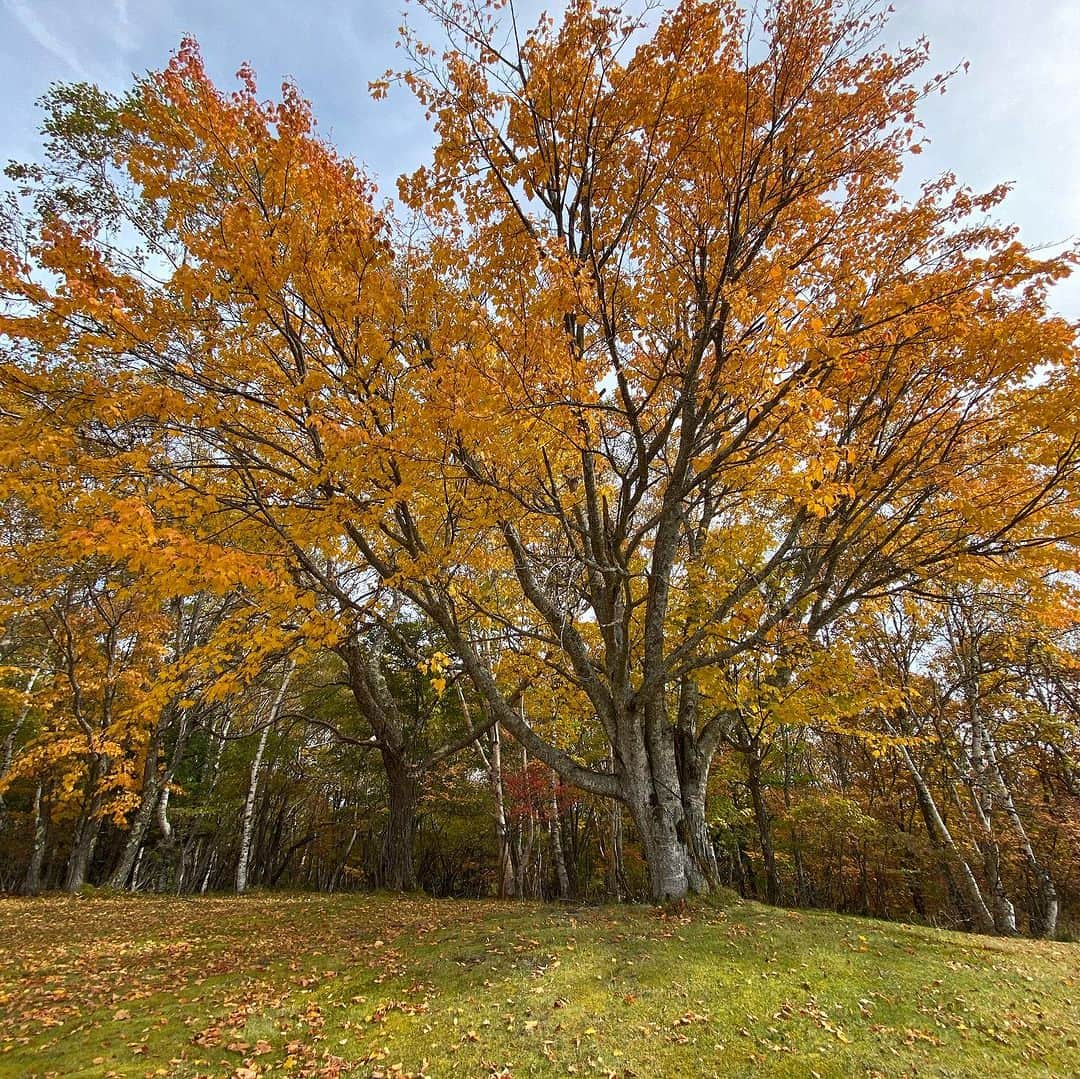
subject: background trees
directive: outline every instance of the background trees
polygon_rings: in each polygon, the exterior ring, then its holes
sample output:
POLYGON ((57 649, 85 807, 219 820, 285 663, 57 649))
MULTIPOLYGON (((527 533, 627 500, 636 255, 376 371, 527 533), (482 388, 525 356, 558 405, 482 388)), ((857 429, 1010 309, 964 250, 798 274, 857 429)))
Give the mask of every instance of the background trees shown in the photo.
MULTIPOLYGON (((1014 868, 1027 882, 1029 928, 1050 933, 1060 895, 1039 810, 1016 795, 1033 781, 1025 759, 1051 759, 1061 783, 1046 805, 1075 797, 1070 572, 1074 565, 1077 402, 1073 328, 1047 311, 1046 291, 1072 258, 1039 259, 989 217, 1005 190, 975 194, 947 175, 907 202, 895 191, 921 96, 942 84, 914 82, 925 48, 886 53, 874 44, 884 16, 843 4, 789 0, 751 18, 733 4, 685 1, 650 22, 581 2, 527 33, 489 7, 429 4, 450 45, 444 56, 411 39, 404 81, 432 113, 438 140, 432 166, 401 182, 402 207, 376 207, 368 178, 319 139, 295 88, 264 104, 247 69, 232 96, 211 85, 192 42, 121 102, 81 87, 50 99, 46 164, 13 170, 28 203, 10 214, 3 267, 12 431, 40 414, 73 451, 64 476, 94 489, 81 527, 149 597, 154 615, 219 612, 191 659, 174 648, 175 690, 146 728, 133 838, 99 868, 118 886, 132 882, 151 816, 186 772, 195 812, 215 813, 230 758, 236 771, 225 815, 240 849, 194 821, 181 837, 164 814, 160 838, 178 846, 175 887, 245 886, 253 849, 260 879, 336 887, 362 856, 360 879, 387 886, 568 894, 599 888, 673 898, 727 881, 767 898, 888 910, 902 881, 918 914, 953 908, 977 928, 1015 929, 1014 868), (455 860, 488 868, 452 873, 440 847, 463 838, 453 806, 471 806, 477 824, 455 860), (1014 588, 1016 579, 1057 597, 1049 606, 1014 588), (921 878, 945 881, 946 896, 928 902, 921 878), (833 843, 811 835, 826 821, 836 825, 833 843)), ((11 612, 14 626, 47 587, 34 576, 11 612)), ((14 521, 40 496, 26 482, 9 504, 14 521)))

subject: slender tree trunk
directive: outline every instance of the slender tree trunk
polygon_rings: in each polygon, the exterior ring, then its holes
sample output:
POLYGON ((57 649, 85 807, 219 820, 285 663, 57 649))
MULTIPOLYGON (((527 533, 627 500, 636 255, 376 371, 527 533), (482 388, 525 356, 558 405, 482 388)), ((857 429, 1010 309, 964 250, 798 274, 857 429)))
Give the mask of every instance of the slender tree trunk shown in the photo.
MULTIPOLYGON (((483 763, 492 797, 498 861, 496 884, 496 893, 500 900, 514 895, 514 873, 509 830, 506 812, 502 772, 501 733, 499 723, 489 724, 490 752, 485 751, 482 737, 478 736, 475 745, 483 763)), ((456 690, 469 731, 473 730, 469 705, 461 684, 457 682, 456 690)), ((490 719, 489 705, 485 702, 483 708, 486 719, 490 719)))
POLYGON ((154 816, 154 811, 160 798, 161 790, 159 782, 154 777, 147 780, 142 793, 142 797, 137 814, 131 825, 119 860, 108 880, 109 887, 120 889, 127 888, 131 880, 135 863, 142 850, 154 816))
POLYGON ((275 724, 281 712, 294 667, 291 661, 283 673, 279 687, 265 720, 251 768, 242 821, 240 851, 237 866, 235 882, 236 891, 242 894, 247 890, 250 865, 251 847, 257 791, 263 758, 270 730, 275 724))
POLYGON ((966 780, 977 825, 975 841, 983 860, 984 872, 990 897, 990 905, 996 932, 1005 935, 1015 935, 1017 931, 1015 909, 1007 893, 1001 872, 1001 853, 993 819, 995 787, 983 721, 982 694, 983 663, 981 657, 979 631, 973 619, 973 612, 959 600, 951 613, 950 632, 956 658, 964 675, 963 689, 971 740, 966 780))
POLYGON ((975 809, 978 831, 975 841, 982 857, 984 874, 990 894, 990 904, 995 932, 1002 935, 1016 935, 1017 930, 1014 906, 1008 896, 1001 874, 1000 847, 994 834, 990 818, 981 804, 978 794, 973 792, 972 799, 975 809))
POLYGON ((354 826, 352 830, 350 838, 343 855, 329 883, 328 891, 332 894, 336 889, 340 879, 346 867, 359 833, 359 828, 354 826))
POLYGON ((1010 822, 1027 865, 1036 885, 1036 894, 1030 929, 1033 935, 1050 938, 1056 932, 1059 904, 1057 892, 1052 877, 1038 858, 1001 769, 993 741, 987 732, 983 729, 983 741, 989 772, 996 788, 1003 808, 1010 822))
POLYGON ((211 853, 206 870, 202 877, 199 889, 200 894, 206 894, 211 876, 213 872, 217 858, 217 851, 211 853))
MULTIPOLYGON (((31 709, 31 704, 29 697, 33 690, 41 671, 40 665, 34 669, 28 677, 24 692, 27 696, 27 700, 21 709, 14 725, 5 738, 0 753, 0 780, 4 779, 11 769, 13 759, 15 743, 31 709)), ((0 793, 0 815, 4 808, 4 797, 0 793)))
POLYGON ((994 933, 994 921, 970 866, 958 848, 939 811, 928 785, 906 746, 900 745, 900 754, 912 778, 918 803, 932 844, 945 855, 947 869, 956 870, 953 880, 965 917, 977 932, 994 933))
POLYGON ((1002 876, 1000 847, 993 825, 993 792, 990 781, 988 764, 983 749, 981 723, 974 717, 971 727, 972 743, 967 784, 976 823, 975 841, 983 860, 983 871, 990 897, 990 905, 995 931, 1002 935, 1017 935, 1015 909, 1007 893, 1002 876))
MULTIPOLYGON (((608 898, 619 903, 625 898, 626 890, 624 886, 625 879, 622 836, 623 826, 623 806, 618 800, 612 799, 609 804, 609 834, 605 854, 608 898)), ((609 767, 614 771, 613 753, 609 758, 609 767)))
POLYGON ((558 803, 558 779, 556 773, 551 771, 551 818, 550 825, 552 852, 556 870, 560 898, 564 900, 570 898, 570 882, 565 860, 561 834, 561 816, 558 803))
MULTIPOLYGON (((794 874, 795 904, 799 907, 810 906, 812 901, 801 846, 801 838, 797 829, 792 827, 792 859, 794 874)), ((783 765, 783 793, 785 813, 790 820, 792 801, 793 774, 796 749, 792 744, 789 730, 785 728, 782 733, 783 765)))
POLYGON ((35 788, 32 810, 34 825, 32 848, 24 884, 24 892, 29 895, 37 895, 41 889, 41 872, 45 854, 48 822, 43 803, 43 784, 38 782, 35 788))
POLYGON ((771 818, 764 800, 761 776, 761 762, 757 754, 752 751, 746 754, 747 781, 762 854, 765 878, 765 897, 768 904, 777 905, 782 901, 782 892, 771 834, 771 818))
POLYGON ((271 723, 267 721, 261 732, 250 770, 249 783, 244 805, 241 828, 240 847, 235 880, 236 893, 244 893, 247 889, 250 864, 253 829, 258 783, 271 723))
POLYGON ((159 750, 162 732, 159 724, 155 729, 148 745, 144 770, 140 804, 135 818, 132 822, 119 860, 108 881, 110 887, 122 889, 127 887, 137 858, 143 847, 161 794, 162 783, 158 773, 159 750))
POLYGON ((501 738, 499 725, 495 724, 491 729, 492 742, 488 774, 495 810, 495 824, 499 861, 497 889, 499 898, 513 897, 515 893, 515 878, 510 833, 506 811, 502 769, 501 738))

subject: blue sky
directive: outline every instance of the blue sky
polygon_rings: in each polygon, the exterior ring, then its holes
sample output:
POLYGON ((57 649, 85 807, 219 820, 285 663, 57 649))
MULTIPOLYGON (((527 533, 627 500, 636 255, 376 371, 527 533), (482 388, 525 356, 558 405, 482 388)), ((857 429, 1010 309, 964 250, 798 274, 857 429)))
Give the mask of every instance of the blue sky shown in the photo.
MULTIPOLYGON (((91 80, 116 91, 125 88, 132 72, 161 67, 186 33, 195 34, 218 85, 227 86, 242 61, 252 62, 269 97, 284 76, 293 78, 313 104, 323 135, 367 165, 388 193, 396 176, 427 159, 431 136, 418 110, 403 92, 379 104, 368 99, 367 83, 399 60, 395 44, 403 4, 323 0, 0 0, 0 66, 7 73, 0 88, 0 159, 35 157, 38 117, 33 103, 52 81, 91 80)), ((967 58, 970 72, 953 83, 948 93, 927 103, 921 114, 932 146, 912 163, 910 183, 949 168, 977 189, 1008 179, 1017 184, 1001 216, 1021 225, 1023 239, 1032 244, 1058 244, 1080 234, 1080 0, 893 0, 896 12, 887 32, 888 43, 907 42, 924 33, 931 41, 934 67, 945 69, 967 58)), ((1080 318, 1080 276, 1059 287, 1054 305, 1070 318, 1080 318)), ((526 0, 518 10, 533 13, 542 5, 526 0)))

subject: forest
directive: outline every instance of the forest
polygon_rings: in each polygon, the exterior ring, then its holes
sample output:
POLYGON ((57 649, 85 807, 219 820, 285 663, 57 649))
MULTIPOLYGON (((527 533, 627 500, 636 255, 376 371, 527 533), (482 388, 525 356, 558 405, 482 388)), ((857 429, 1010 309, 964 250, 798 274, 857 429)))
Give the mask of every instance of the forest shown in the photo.
POLYGON ((246 65, 227 89, 214 84, 194 39, 120 95, 87 83, 56 83, 43 100, 40 158, 9 165, 0 219, 0 892, 424 892, 431 896, 672 903, 727 889, 771 905, 828 910, 1008 936, 1068 937, 1080 928, 1080 370, 1076 326, 1054 312, 1050 289, 1076 266, 1077 250, 1033 250, 1001 216, 1007 185, 974 191, 950 173, 902 194, 904 164, 923 147, 919 108, 958 72, 928 73, 928 43, 884 47, 885 7, 843 0, 681 0, 643 12, 581 0, 527 28, 509 5, 483 0, 421 0, 442 37, 431 43, 404 23, 399 67, 370 83, 372 95, 414 94, 435 133, 430 163, 392 186, 323 139, 298 86, 267 97, 246 65))

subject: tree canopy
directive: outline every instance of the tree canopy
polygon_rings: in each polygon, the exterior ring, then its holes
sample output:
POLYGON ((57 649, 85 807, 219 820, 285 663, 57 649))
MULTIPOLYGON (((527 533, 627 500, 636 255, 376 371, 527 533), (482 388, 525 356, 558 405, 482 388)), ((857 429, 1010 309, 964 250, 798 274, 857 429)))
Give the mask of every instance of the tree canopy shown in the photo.
POLYGON ((1052 312, 1047 295, 1077 257, 1033 252, 997 216, 1007 187, 977 193, 945 174, 908 199, 899 190, 905 160, 922 149, 918 105, 951 77, 922 75, 928 47, 882 48, 883 9, 839 0, 778 0, 749 12, 733 0, 687 0, 640 15, 582 0, 526 31, 504 4, 424 0, 445 39, 439 50, 404 31, 407 64, 371 84, 376 97, 407 87, 425 108, 436 134, 432 160, 381 203, 371 177, 322 139, 297 87, 264 101, 247 66, 232 93, 212 84, 193 40, 121 98, 89 86, 56 87, 46 99, 43 161, 14 167, 0 253, 0 449, 4 468, 2 613, 11 682, 7 787, 22 783, 29 837, 50 813, 74 815, 66 883, 82 884, 106 819, 131 836, 99 871, 126 885, 158 815, 169 843, 168 791, 213 790, 222 749, 241 727, 255 746, 245 803, 254 806, 269 732, 291 744, 310 790, 330 768, 342 790, 379 754, 386 820, 375 878, 394 887, 414 886, 417 806, 448 776, 465 802, 487 798, 499 848, 495 887, 507 888, 515 800, 534 828, 542 824, 565 892, 571 797, 588 810, 604 860, 620 861, 624 814, 655 900, 758 876, 770 901, 805 889, 808 843, 793 838, 778 866, 773 822, 800 831, 791 791, 814 791, 814 811, 859 833, 901 785, 967 924, 1011 931, 1002 828, 1033 891, 1031 925, 1042 932, 1058 899, 1034 825, 1076 795, 1075 595, 1079 405, 1075 327, 1052 312), (502 770, 503 734, 515 739, 523 791, 511 800, 502 770), (1057 777, 1034 810, 1032 767, 1051 758, 1057 777), (970 807, 950 825, 944 802, 963 787, 970 807), (747 867, 745 821, 756 829, 761 865, 747 867))

